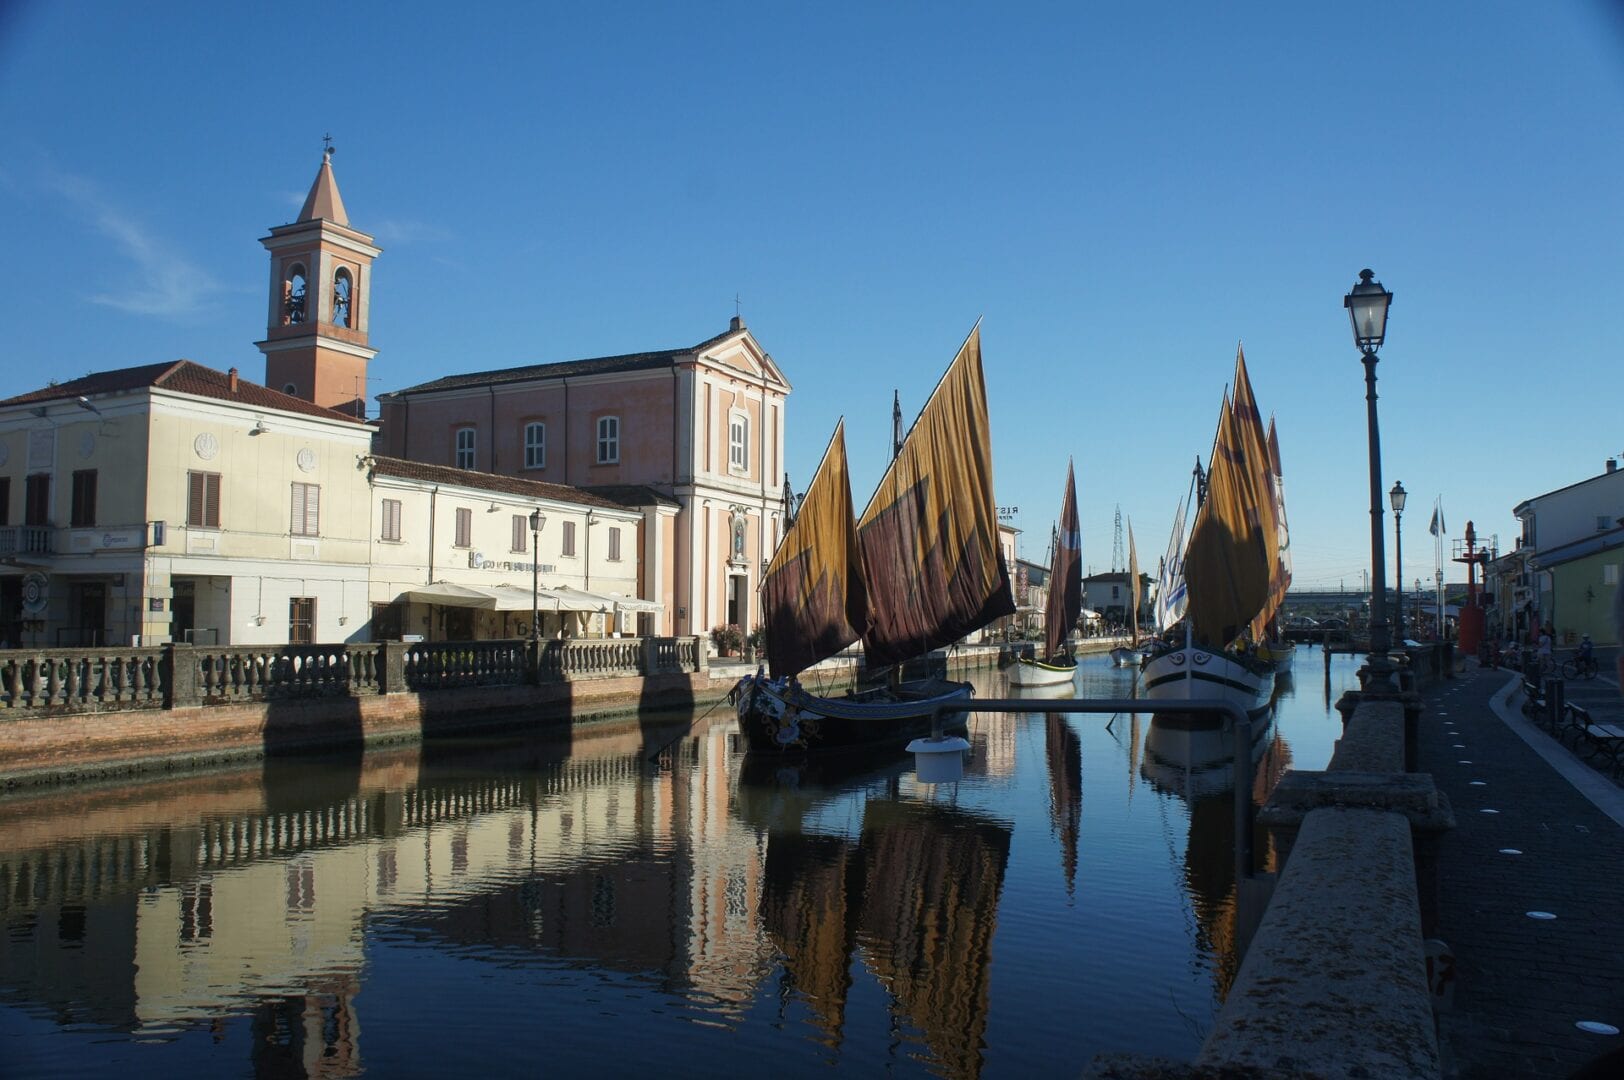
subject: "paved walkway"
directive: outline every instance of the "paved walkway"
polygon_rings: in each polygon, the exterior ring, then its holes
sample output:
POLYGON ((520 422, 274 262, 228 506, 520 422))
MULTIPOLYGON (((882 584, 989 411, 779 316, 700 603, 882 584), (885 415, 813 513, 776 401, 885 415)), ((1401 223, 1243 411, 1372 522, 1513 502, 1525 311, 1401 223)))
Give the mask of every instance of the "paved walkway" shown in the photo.
MULTIPOLYGON (((1507 672, 1479 670, 1473 661, 1462 676, 1428 687, 1420 743, 1420 764, 1452 801, 1459 826, 1441 841, 1438 935, 1454 950, 1457 976, 1452 1007, 1439 1018, 1445 1075, 1462 1078, 1565 1077, 1605 1053, 1624 1053, 1624 1035, 1588 1034, 1577 1023, 1593 1020, 1624 1029, 1624 788, 1522 717, 1518 709, 1521 680, 1507 672), (1529 912, 1546 912, 1556 918, 1531 918, 1529 912)), ((1624 722, 1624 708, 1609 663, 1598 681, 1568 684, 1569 695, 1590 707, 1595 719, 1624 722)))

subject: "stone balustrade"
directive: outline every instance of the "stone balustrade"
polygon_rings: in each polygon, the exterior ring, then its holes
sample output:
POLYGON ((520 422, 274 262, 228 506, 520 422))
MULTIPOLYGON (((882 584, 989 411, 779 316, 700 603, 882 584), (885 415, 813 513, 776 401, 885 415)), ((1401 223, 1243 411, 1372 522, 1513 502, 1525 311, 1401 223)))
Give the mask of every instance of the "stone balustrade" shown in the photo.
POLYGON ((699 637, 550 640, 534 643, 523 640, 419 643, 393 642, 271 646, 200 646, 180 644, 127 648, 17 649, 0 651, 0 715, 207 706, 279 700, 364 696, 473 687, 514 686, 705 671, 705 653, 699 637))

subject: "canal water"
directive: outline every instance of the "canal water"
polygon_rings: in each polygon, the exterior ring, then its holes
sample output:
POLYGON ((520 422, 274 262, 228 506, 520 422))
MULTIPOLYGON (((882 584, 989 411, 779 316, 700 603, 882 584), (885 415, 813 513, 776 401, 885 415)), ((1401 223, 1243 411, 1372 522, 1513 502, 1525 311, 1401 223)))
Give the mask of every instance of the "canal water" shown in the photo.
MULTIPOLYGON (((7 1075, 414 1076, 545 1071, 560 1074, 878 1074, 961 1077, 1072 1073, 1102 1051, 1190 1057, 1209 1029, 1239 964, 1231 750, 1220 733, 1136 716, 974 715, 966 774, 956 785, 920 785, 907 757, 815 769, 762 768, 742 757, 725 706, 691 726, 661 721, 577 730, 566 743, 473 739, 331 759, 281 759, 248 769, 5 795, 0 802, 0 1073, 7 1075)), ((1330 704, 1353 683, 1353 661, 1299 648, 1296 682, 1281 682, 1272 719, 1254 741, 1254 801, 1288 768, 1322 769, 1341 725, 1330 704)), ((1080 696, 1132 697, 1135 673, 1085 657, 1075 690, 1080 696)), ((1009 696, 1001 674, 975 676, 981 696, 1009 696)))

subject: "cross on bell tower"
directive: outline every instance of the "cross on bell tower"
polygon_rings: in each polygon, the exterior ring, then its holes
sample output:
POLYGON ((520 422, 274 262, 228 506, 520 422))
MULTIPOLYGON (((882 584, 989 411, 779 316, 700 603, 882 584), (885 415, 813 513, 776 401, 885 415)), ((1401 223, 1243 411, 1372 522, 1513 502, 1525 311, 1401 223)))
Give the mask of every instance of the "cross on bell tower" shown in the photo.
POLYGON ((266 386, 338 411, 365 417, 367 364, 378 352, 369 346, 368 329, 372 261, 381 253, 370 235, 351 228, 331 165, 335 149, 325 134, 322 162, 296 222, 275 227, 260 241, 271 255, 267 338, 256 343, 266 358, 266 386))

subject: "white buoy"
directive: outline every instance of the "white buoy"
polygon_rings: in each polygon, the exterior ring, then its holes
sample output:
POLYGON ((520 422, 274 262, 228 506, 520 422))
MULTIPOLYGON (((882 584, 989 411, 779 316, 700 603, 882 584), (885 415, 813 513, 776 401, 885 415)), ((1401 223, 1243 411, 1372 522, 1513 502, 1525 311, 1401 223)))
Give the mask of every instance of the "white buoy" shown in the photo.
POLYGON ((970 749, 970 744, 963 738, 956 736, 935 736, 915 739, 908 744, 907 751, 914 754, 917 779, 923 783, 935 783, 956 782, 963 777, 963 752, 970 749))

